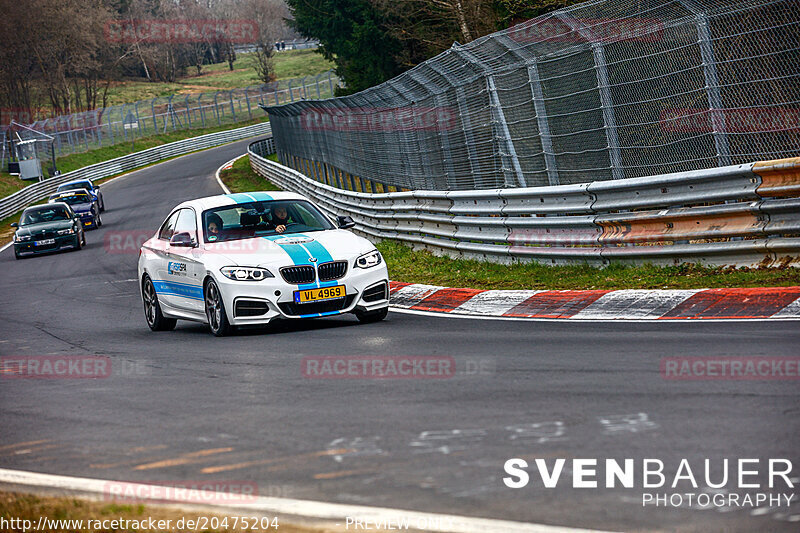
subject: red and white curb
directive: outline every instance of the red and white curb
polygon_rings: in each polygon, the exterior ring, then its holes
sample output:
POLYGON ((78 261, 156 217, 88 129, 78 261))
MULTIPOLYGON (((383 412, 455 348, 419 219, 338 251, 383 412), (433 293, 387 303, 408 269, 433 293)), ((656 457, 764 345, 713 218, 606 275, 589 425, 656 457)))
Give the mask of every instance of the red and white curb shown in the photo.
POLYGON ((601 320, 691 320, 800 319, 800 287, 695 289, 687 290, 483 290, 403 283, 392 281, 390 285, 390 304, 397 310, 443 313, 454 315, 520 319, 601 320))

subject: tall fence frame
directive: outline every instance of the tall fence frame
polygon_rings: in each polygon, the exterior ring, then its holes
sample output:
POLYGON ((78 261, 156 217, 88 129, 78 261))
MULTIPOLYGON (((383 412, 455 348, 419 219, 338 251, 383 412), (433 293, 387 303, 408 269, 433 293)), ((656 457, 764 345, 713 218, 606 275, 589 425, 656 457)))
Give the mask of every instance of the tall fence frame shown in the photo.
POLYGON ((305 101, 269 107, 279 156, 284 165, 306 160, 322 164, 359 179, 411 190, 463 190, 565 185, 682 172, 797 156, 800 146, 800 13, 793 0, 595 0, 561 9, 497 33, 452 48, 385 83, 353 95, 326 101, 305 101))

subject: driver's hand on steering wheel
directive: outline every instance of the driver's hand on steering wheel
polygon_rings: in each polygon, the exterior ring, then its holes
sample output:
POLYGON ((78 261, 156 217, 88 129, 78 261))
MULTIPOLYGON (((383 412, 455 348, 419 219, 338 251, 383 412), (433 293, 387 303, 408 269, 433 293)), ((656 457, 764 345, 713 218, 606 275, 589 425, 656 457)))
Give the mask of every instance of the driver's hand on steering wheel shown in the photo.
POLYGON ((284 225, 280 225, 276 227, 275 230, 278 233, 282 233, 286 230, 286 226, 284 225))

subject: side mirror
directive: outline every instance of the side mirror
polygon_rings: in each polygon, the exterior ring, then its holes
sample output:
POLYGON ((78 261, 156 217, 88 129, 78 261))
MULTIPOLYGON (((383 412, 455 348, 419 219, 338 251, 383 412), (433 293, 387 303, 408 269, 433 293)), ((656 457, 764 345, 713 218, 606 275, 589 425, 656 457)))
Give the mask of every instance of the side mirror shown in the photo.
POLYGON ((181 232, 175 234, 171 237, 169 242, 170 246, 177 247, 196 247, 196 242, 191 236, 188 232, 181 232))
POLYGON ((355 222, 353 220, 350 216, 337 216, 337 224, 340 229, 347 229, 351 228, 355 226, 355 222))
POLYGON ((14 222, 10 224, 10 226, 15 228, 19 227, 19 224, 16 222, 14 222))

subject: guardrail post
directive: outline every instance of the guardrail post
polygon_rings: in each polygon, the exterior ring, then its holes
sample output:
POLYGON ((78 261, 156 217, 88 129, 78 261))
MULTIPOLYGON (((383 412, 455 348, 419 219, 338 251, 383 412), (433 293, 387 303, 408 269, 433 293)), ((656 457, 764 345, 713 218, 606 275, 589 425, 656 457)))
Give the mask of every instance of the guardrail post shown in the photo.
POLYGON ((602 45, 602 39, 595 37, 590 30, 583 27, 581 22, 573 18, 566 13, 556 11, 556 16, 573 30, 589 42, 595 65, 599 93, 611 167, 612 179, 623 179, 624 175, 615 114, 611 92, 605 51, 602 45))
POLYGON ((678 0, 684 7, 695 15, 698 38, 698 45, 700 49, 704 75, 705 85, 713 129, 718 166, 730 166, 732 162, 728 140, 726 122, 720 89, 712 38, 706 13, 694 0, 678 0))

